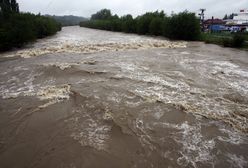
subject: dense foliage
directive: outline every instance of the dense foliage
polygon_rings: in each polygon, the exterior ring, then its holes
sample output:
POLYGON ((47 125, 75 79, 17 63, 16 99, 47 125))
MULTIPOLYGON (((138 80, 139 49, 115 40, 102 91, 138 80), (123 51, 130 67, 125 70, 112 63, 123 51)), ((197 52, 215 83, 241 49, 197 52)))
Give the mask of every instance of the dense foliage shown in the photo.
POLYGON ((82 22, 80 24, 81 27, 86 27, 90 28, 106 30, 115 31, 120 31, 128 33, 135 33, 144 35, 149 34, 149 35, 164 36, 173 39, 191 40, 195 40, 199 39, 200 35, 200 27, 198 18, 192 13, 186 11, 178 14, 174 14, 171 16, 166 16, 163 11, 159 12, 158 11, 154 12, 149 12, 135 18, 132 17, 132 15, 127 15, 120 17, 116 15, 112 15, 110 10, 104 9, 92 15, 91 20, 82 22))
POLYGON ((10 49, 13 47, 19 47, 26 43, 34 40, 38 38, 43 38, 43 37, 55 34, 57 31, 61 30, 61 26, 56 21, 51 18, 45 17, 40 15, 36 15, 28 13, 20 13, 19 11, 18 2, 17 4, 15 0, 0 0, 0 8, 1 6, 0 15, 0 51, 2 51, 10 49))
POLYGON ((106 20, 111 18, 112 16, 111 11, 107 9, 103 9, 98 12, 92 15, 91 18, 93 20, 106 20))

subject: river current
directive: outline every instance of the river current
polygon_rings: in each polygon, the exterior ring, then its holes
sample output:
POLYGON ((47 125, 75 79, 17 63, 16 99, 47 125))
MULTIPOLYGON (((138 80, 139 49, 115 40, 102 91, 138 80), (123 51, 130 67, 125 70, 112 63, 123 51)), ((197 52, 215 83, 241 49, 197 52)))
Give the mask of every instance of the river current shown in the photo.
POLYGON ((62 31, 51 37, 39 40, 24 48, 0 54, 0 167, 7 168, 45 168, 117 168, 134 168, 215 167, 229 167, 246 168, 248 163, 248 52, 199 42, 169 41, 163 38, 111 32, 77 27, 64 27, 62 31))

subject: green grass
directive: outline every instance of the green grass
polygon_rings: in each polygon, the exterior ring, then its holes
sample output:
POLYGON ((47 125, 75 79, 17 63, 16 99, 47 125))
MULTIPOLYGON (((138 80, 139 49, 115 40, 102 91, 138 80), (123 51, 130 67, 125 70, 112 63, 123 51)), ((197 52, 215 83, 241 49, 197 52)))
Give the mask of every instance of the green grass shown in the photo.
POLYGON ((225 47, 242 48, 247 49, 248 47, 248 34, 246 33, 234 33, 225 32, 221 33, 202 33, 201 35, 201 39, 199 40, 206 42, 204 43, 208 43, 220 45, 225 47))

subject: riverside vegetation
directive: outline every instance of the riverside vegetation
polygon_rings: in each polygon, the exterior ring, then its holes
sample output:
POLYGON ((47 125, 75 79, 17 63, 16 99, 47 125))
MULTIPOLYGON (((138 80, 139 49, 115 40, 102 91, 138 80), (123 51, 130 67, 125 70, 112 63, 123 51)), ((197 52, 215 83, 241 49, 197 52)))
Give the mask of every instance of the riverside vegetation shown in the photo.
POLYGON ((82 17, 70 15, 61 16, 51 15, 44 15, 46 16, 54 19, 59 23, 63 26, 61 27, 70 26, 74 26, 79 25, 79 23, 83 21, 87 21, 89 19, 82 17))
POLYGON ((217 35, 206 33, 201 33, 200 28, 200 23, 199 18, 196 17, 194 13, 186 11, 176 14, 172 14, 171 16, 167 16, 164 11, 148 12, 135 18, 130 14, 120 17, 117 15, 112 15, 111 11, 107 9, 103 9, 98 12, 92 15, 90 20, 86 21, 80 23, 80 26, 90 28, 105 30, 129 33, 135 33, 143 35, 148 35, 163 36, 172 39, 180 40, 184 40, 203 41, 207 43, 212 43, 222 45, 226 47, 245 47, 245 35, 243 34, 224 35, 224 36, 217 35))
POLYGON ((23 13, 19 12, 19 6, 16 0, 0 0, 0 8, 1 6, 0 13, 0 51, 5 51, 10 49, 14 47, 20 47, 24 45, 25 43, 36 40, 36 39, 45 37, 51 35, 55 34, 56 32, 61 30, 61 25, 53 19, 48 17, 42 16, 40 14, 36 15, 29 13, 23 13))
POLYGON ((79 23, 81 27, 86 27, 90 28, 107 30, 112 31, 119 31, 127 33, 135 33, 143 35, 150 34, 148 35, 164 36, 172 39, 191 40, 195 40, 199 39, 200 35, 200 27, 198 18, 192 13, 186 11, 178 14, 174 14, 171 16, 167 16, 163 11, 159 12, 158 11, 154 12, 149 12, 135 18, 132 17, 132 15, 127 15, 120 17, 116 15, 112 15, 110 10, 104 9, 91 16, 91 20, 79 23))

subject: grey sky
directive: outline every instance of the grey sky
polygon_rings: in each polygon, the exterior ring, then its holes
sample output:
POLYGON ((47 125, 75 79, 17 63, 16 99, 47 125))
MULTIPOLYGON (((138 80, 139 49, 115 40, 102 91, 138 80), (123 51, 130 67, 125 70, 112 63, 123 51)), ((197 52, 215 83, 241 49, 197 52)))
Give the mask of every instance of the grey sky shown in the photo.
POLYGON ((19 4, 21 11, 28 11, 34 13, 48 14, 63 15, 74 15, 88 17, 92 14, 101 9, 106 8, 111 9, 112 13, 120 15, 129 14, 136 16, 144 13, 147 11, 163 10, 169 15, 173 10, 175 13, 186 10, 193 12, 197 12, 201 8, 206 8, 206 17, 209 18, 213 16, 222 18, 226 13, 228 14, 237 12, 241 9, 248 9, 248 0, 16 0, 19 4))

